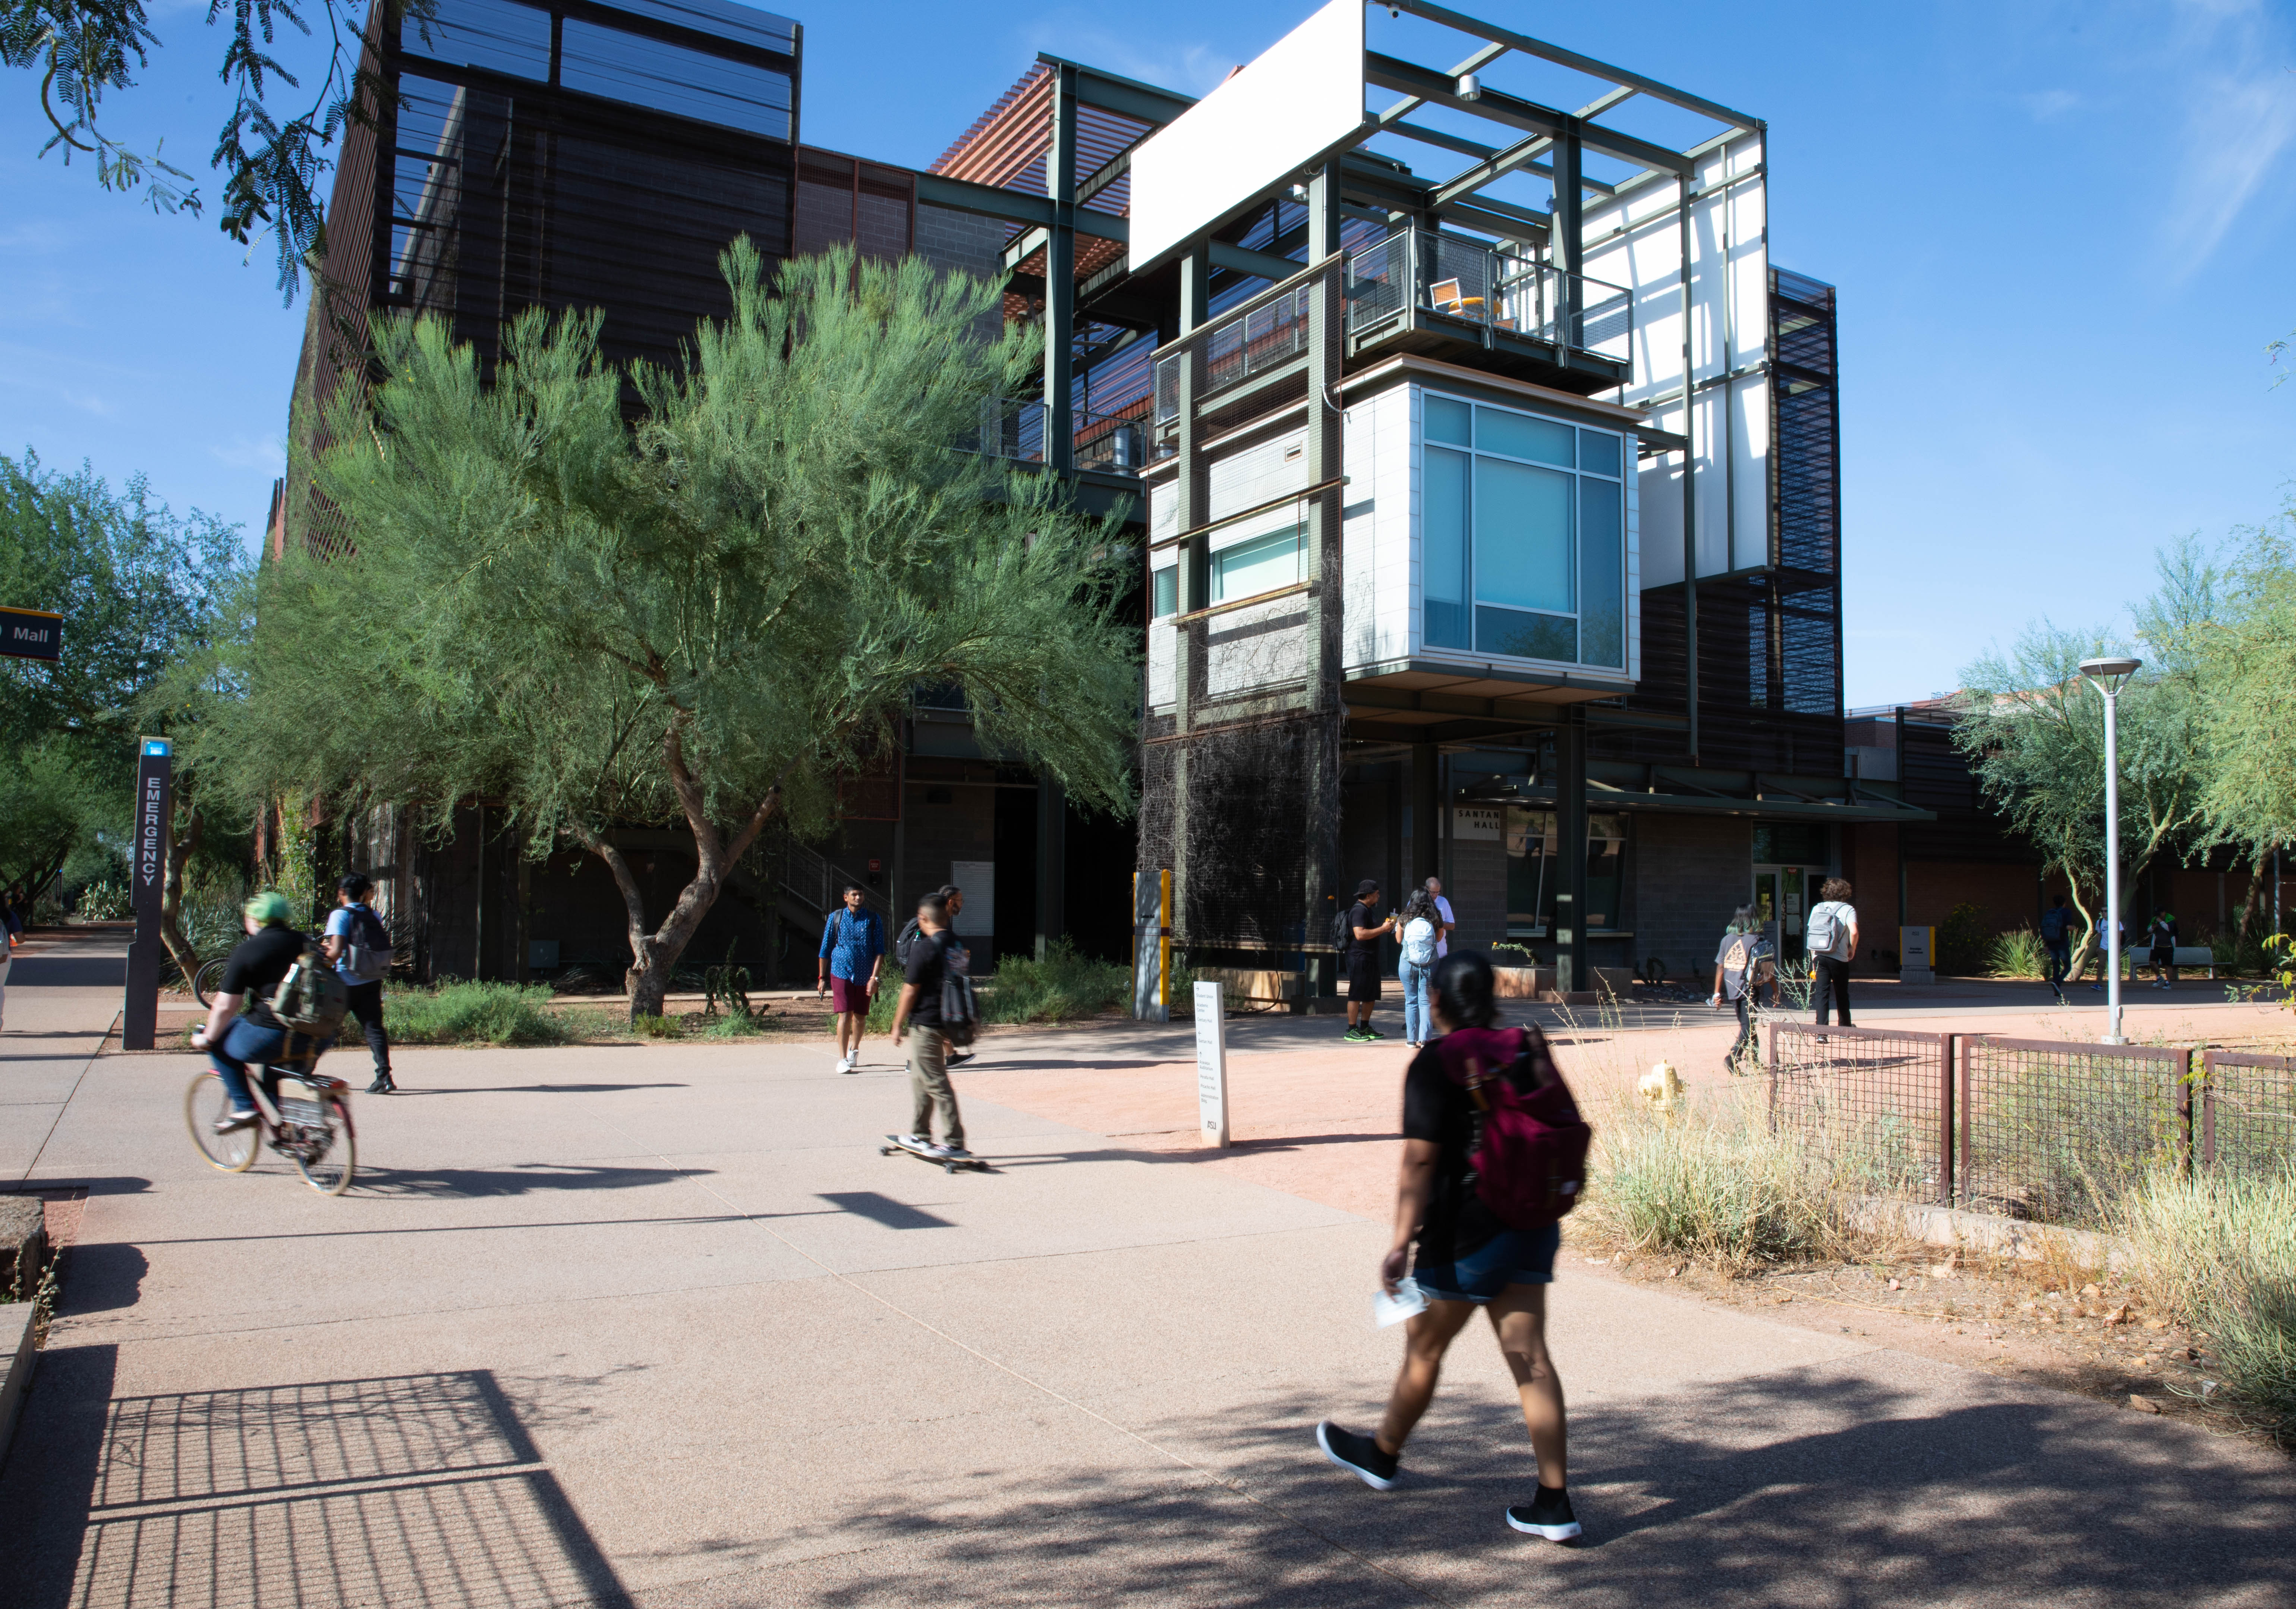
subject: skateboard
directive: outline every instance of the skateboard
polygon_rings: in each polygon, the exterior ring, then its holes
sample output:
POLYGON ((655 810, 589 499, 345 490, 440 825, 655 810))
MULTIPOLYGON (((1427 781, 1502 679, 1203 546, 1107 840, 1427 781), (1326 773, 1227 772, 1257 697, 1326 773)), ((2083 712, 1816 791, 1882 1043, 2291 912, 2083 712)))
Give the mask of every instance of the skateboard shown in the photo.
POLYGON ((976 1156, 953 1157, 937 1156, 927 1151, 905 1142, 901 1137, 888 1135, 884 1145, 880 1146, 880 1155, 890 1155, 898 1152, 942 1165, 947 1172, 953 1173, 960 1170, 990 1171, 988 1161, 976 1156))

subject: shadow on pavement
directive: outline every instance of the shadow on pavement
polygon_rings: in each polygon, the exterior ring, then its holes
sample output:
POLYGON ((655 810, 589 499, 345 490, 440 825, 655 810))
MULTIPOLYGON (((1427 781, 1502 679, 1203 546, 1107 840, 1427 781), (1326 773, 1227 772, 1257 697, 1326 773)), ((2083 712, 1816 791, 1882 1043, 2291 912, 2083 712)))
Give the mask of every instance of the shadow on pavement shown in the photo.
POLYGON ((627 1595, 539 1455, 491 1371, 480 1370, 105 1400, 112 1376, 111 1348, 87 1348, 44 1359, 37 1406, 24 1423, 0 1493, 17 1558, 8 1561, 28 1609, 118 1609, 147 1605, 196 1609, 226 1603, 627 1605, 627 1595))
MULTIPOLYGON (((1439 1402, 1409 1448, 1398 1490, 1375 1494, 1323 1461, 1311 1439, 1320 1416, 1363 1427, 1379 1403, 1273 1395, 1237 1419, 1184 1418, 1138 1428, 1196 1466, 1108 1473, 995 1471, 913 1493, 890 1491, 770 1541, 746 1568, 680 1600, 693 1605, 757 1602, 770 1567, 774 1600, 837 1605, 1140 1601, 1265 1605, 1540 1603, 1555 1595, 1592 1609, 1805 1604, 1890 1609, 1948 1605, 2109 1604, 2126 1609, 2286 1603, 2296 1591, 2296 1556, 2284 1542, 2296 1477, 2277 1456, 2068 1397, 2006 1389, 1951 1370, 1906 1390, 1849 1374, 1870 1359, 1580 1408, 1573 1423, 1573 1494, 1587 1537, 1567 1549, 1512 1533, 1501 1517, 1537 1478, 1520 1420, 1502 1403, 1439 1402)), ((1505 1378, 1488 1341, 1471 1334, 1454 1352, 1453 1370, 1505 1378)))
POLYGON ((678 1169, 562 1163, 535 1163, 507 1169, 450 1169, 420 1170, 361 1167, 353 1187, 357 1194, 470 1198, 521 1195, 543 1191, 639 1188, 705 1175, 715 1170, 690 1168, 678 1169))
POLYGON ((11 988, 123 988, 126 981, 126 960, 124 956, 74 955, 38 955, 14 958, 7 982, 11 988))
POLYGON ((691 1086, 682 1082, 658 1082, 654 1083, 609 1083, 536 1084, 495 1087, 400 1086, 393 1090, 391 1097, 494 1093, 594 1094, 647 1089, 685 1088, 691 1086))

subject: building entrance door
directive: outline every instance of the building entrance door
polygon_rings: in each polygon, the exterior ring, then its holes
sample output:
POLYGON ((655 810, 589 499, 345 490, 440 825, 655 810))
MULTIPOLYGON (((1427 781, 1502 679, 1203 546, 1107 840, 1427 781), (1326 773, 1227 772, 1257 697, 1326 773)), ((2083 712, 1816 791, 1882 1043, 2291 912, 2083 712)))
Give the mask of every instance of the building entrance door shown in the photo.
POLYGON ((1782 968, 1800 965, 1804 957, 1807 911, 1826 874, 1822 866, 1757 864, 1753 868, 1753 902, 1782 968))

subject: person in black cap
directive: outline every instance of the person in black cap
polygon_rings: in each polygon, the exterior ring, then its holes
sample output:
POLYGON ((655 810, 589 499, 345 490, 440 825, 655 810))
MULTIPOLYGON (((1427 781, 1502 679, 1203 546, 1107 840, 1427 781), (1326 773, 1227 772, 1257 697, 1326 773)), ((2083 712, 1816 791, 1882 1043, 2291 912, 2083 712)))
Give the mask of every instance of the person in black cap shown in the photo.
POLYGON ((1342 1038, 1348 1042, 1368 1043, 1385 1037, 1372 1027, 1373 1014, 1381 995, 1380 940, 1395 927, 1393 916, 1379 921, 1375 907, 1380 884, 1367 878, 1358 884, 1356 902, 1349 911, 1345 921, 1349 941, 1345 947, 1348 980, 1348 1027, 1342 1038))

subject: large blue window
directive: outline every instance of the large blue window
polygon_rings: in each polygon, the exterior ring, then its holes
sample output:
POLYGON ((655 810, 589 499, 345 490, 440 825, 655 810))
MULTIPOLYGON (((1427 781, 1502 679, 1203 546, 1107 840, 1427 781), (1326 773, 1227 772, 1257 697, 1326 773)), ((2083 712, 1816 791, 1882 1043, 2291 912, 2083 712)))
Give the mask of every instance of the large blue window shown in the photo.
POLYGON ((1622 436, 1516 411, 1427 394, 1423 399, 1422 509, 1423 638, 1426 645, 1620 669, 1626 669, 1625 456, 1622 436))

